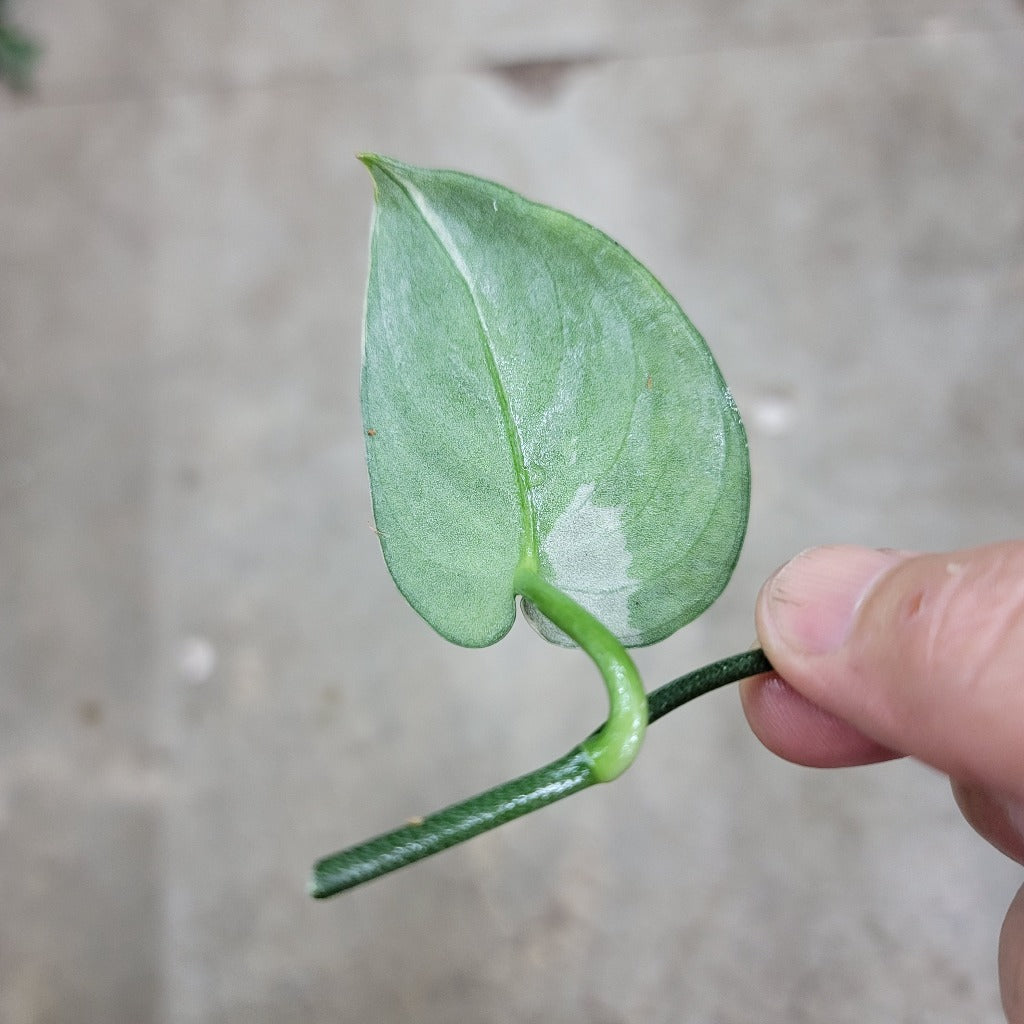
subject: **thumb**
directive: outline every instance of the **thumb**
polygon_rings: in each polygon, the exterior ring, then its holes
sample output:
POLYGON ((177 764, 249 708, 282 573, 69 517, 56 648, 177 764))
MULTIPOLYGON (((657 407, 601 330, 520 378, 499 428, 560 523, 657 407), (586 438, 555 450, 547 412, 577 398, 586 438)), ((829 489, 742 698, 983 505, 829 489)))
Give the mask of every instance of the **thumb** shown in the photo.
POLYGON ((963 782, 999 792, 1017 804, 1024 802, 1024 543, 1004 543, 947 555, 920 555, 847 547, 814 548, 790 561, 767 582, 757 601, 758 636, 777 674, 807 701, 845 723, 881 748, 911 754, 963 782))
MULTIPOLYGON (((1024 862, 1024 543, 1005 543, 947 555, 921 555, 844 547, 812 549, 790 561, 767 582, 759 596, 756 616, 760 641, 777 674, 745 682, 744 705, 754 730, 771 749, 805 762, 823 765, 875 760, 897 751, 911 754, 952 776, 958 803, 972 825, 1005 853, 1024 862)), ((1009 1024, 1024 1024, 1024 887, 1007 913, 1001 936, 999 959, 1003 1002, 1009 1024)))

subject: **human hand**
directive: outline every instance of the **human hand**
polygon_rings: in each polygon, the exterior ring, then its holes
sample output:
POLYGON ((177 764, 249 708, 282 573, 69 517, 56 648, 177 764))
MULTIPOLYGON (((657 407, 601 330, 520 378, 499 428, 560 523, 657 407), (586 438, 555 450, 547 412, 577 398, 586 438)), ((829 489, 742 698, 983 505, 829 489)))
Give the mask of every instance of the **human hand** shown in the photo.
MULTIPOLYGON (((910 754, 949 775, 958 806, 973 827, 1004 854, 1024 864, 1024 543, 1016 541, 938 556, 848 547, 816 548, 795 557, 768 580, 758 598, 756 614, 758 638, 776 672, 740 684, 744 709, 753 731, 770 750, 796 763, 821 767, 849 766, 910 754)), ((1024 886, 1009 907, 1000 938, 999 967, 1003 1005, 1010 1024, 1024 1024, 1024 886)))

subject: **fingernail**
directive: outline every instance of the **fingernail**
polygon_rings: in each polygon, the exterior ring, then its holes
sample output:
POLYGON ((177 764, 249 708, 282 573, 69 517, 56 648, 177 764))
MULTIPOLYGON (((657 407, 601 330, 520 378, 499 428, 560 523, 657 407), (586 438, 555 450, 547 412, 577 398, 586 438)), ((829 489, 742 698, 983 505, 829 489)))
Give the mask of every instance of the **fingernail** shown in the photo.
POLYGON ((839 649, 848 636, 858 608, 879 577, 907 557, 905 553, 856 547, 821 547, 807 550, 783 566, 766 584, 762 595, 764 615, 776 635, 776 640, 801 653, 816 655, 829 653, 839 649))

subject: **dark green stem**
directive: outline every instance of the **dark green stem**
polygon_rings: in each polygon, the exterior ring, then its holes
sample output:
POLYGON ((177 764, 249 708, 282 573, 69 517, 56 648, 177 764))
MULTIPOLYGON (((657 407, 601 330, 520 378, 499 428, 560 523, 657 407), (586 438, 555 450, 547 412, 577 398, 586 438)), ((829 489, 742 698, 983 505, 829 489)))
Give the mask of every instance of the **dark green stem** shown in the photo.
POLYGON ((733 682, 772 671, 772 667, 762 649, 756 648, 720 660, 698 669, 662 686, 648 695, 649 723, 652 723, 669 712, 693 699, 733 682))
MULTIPOLYGON (((318 861, 314 867, 309 889, 314 898, 327 897, 443 850, 585 788, 597 781, 585 742, 564 757, 540 769, 436 813, 416 823, 405 826, 318 861)), ((658 688, 648 696, 648 716, 651 723, 684 703, 727 684, 772 670, 763 652, 755 649, 714 662, 658 688)))
POLYGON ((318 898, 329 896, 441 851, 588 787, 594 782, 589 759, 579 747, 563 757, 544 767, 376 838, 323 859, 315 865, 310 884, 310 894, 318 898))

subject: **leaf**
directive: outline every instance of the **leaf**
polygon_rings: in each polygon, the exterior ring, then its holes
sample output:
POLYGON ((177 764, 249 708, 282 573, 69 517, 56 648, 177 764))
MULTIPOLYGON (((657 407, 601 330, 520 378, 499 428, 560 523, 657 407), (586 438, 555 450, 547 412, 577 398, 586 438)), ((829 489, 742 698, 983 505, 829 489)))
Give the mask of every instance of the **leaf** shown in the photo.
MULTIPOLYGON (((743 543, 749 499, 749 466, 745 434, 736 408, 704 341, 671 297, 641 264, 600 231, 566 214, 527 200, 503 187, 461 173, 421 169, 369 154, 362 158, 374 178, 376 200, 363 340, 362 405, 375 520, 388 569, 408 601, 442 636, 465 646, 485 646, 504 636, 514 620, 516 566, 525 566, 585 607, 629 647, 658 641, 699 615, 724 589, 743 543)), ((524 601, 526 613, 546 638, 566 643, 565 635, 524 601)))

